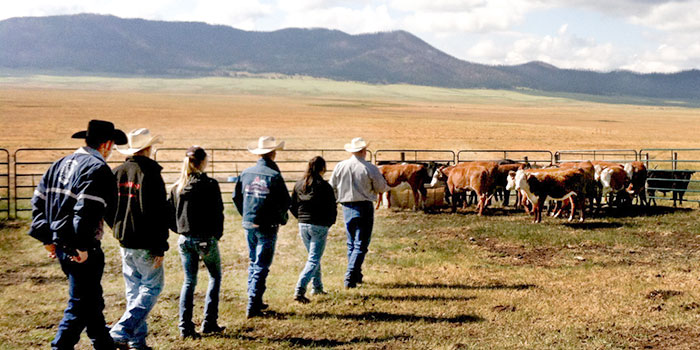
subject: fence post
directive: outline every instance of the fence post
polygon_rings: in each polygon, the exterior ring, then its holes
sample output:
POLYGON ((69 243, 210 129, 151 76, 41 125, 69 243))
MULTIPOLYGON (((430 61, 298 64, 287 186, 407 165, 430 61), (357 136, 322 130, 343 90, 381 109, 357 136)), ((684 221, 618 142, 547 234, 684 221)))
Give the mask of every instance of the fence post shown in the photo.
POLYGON ((673 160, 672 164, 673 166, 673 170, 677 170, 678 154, 677 152, 673 152, 673 160))

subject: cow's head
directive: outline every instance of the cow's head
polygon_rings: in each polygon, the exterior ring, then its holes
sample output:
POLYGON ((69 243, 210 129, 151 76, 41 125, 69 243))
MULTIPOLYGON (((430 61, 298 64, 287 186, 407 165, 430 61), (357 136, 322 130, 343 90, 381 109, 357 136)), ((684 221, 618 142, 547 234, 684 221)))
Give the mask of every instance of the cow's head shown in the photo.
POLYGON ((520 169, 515 172, 511 171, 508 176, 506 190, 512 190, 529 189, 529 185, 527 183, 527 178, 529 175, 525 173, 524 169, 520 169))
POLYGON ((432 176, 432 179, 429 186, 433 187, 440 181, 446 181, 447 177, 447 176, 444 171, 446 167, 447 166, 441 166, 436 169, 435 170, 432 176))

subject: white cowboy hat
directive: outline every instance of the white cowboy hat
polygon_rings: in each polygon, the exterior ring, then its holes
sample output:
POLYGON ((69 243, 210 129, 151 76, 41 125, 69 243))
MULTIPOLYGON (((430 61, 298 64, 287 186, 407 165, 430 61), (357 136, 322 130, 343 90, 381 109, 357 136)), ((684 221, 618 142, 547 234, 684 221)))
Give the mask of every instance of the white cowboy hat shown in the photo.
POLYGON ((248 151, 254 154, 261 155, 269 153, 278 150, 283 150, 285 142, 283 141, 277 142, 274 137, 270 136, 261 136, 257 142, 250 143, 247 147, 248 151))
POLYGON ((368 147, 369 143, 367 142, 362 138, 360 137, 356 137, 358 138, 353 138, 349 144, 345 144, 344 148, 346 151, 351 153, 358 152, 368 147))
POLYGON ((127 155, 132 155, 154 144, 161 142, 161 136, 153 136, 147 128, 142 128, 133 130, 127 134, 128 143, 127 144, 127 148, 116 147, 116 150, 121 153, 127 155))

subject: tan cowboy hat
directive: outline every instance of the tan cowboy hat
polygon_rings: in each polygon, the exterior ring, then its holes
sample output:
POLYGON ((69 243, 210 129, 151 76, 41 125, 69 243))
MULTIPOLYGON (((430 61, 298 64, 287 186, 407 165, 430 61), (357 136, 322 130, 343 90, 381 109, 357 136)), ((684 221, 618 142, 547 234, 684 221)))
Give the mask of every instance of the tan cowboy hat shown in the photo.
POLYGON ((358 152, 368 147, 369 143, 365 141, 362 137, 356 137, 358 138, 353 138, 349 144, 345 144, 344 148, 346 151, 351 153, 358 152))
POLYGON ((257 142, 250 143, 247 147, 250 152, 257 155, 261 155, 269 153, 278 150, 283 150, 285 142, 283 141, 277 142, 274 137, 270 136, 261 136, 257 142))
POLYGON ((132 155, 140 151, 157 143, 161 142, 161 136, 153 136, 147 128, 143 128, 133 130, 127 134, 128 143, 127 144, 127 148, 116 147, 116 150, 121 153, 127 155, 132 155))

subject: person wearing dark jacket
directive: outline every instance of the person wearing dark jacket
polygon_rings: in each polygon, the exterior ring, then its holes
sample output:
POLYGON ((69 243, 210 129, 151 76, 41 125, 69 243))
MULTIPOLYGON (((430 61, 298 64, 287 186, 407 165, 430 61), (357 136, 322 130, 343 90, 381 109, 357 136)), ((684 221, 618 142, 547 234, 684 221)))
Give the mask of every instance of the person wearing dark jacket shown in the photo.
POLYGON ((325 247, 328 230, 336 220, 337 211, 336 198, 333 190, 329 183, 323 179, 323 175, 326 171, 326 161, 318 155, 310 160, 303 178, 296 183, 292 194, 290 211, 298 219, 300 236, 309 255, 305 266, 300 275, 293 298, 300 303, 308 303, 309 299, 305 295, 307 285, 311 281, 313 285, 312 294, 325 294, 321 277, 321 260, 325 247))
POLYGON ((71 137, 85 140, 86 146, 52 164, 42 178, 34 193, 32 200, 32 221, 29 235, 41 241, 51 258, 58 258, 61 267, 69 282, 69 300, 55 337, 51 343, 52 349, 73 349, 85 328, 95 350, 114 349, 114 343, 108 331, 103 313, 104 303, 101 280, 105 264, 104 254, 100 242, 103 235, 103 218, 111 226, 117 197, 117 188, 114 176, 105 160, 110 154, 114 144, 123 144, 127 142, 126 136, 121 130, 115 129, 111 122, 91 120, 86 131, 77 132, 71 137))
POLYGON ((112 326, 110 333, 119 349, 151 349, 146 345, 147 329, 146 317, 155 305, 164 285, 163 255, 168 249, 168 230, 172 212, 166 196, 165 185, 161 175, 162 166, 150 158, 153 144, 160 142, 160 137, 151 135, 148 129, 141 128, 131 131, 128 135, 129 145, 127 149, 116 148, 120 152, 129 156, 123 164, 114 169, 119 191, 116 211, 114 221, 113 232, 121 247, 122 267, 127 299, 126 310, 118 322, 112 326))
POLYGON ((283 149, 284 143, 275 141, 274 137, 264 136, 259 138, 258 142, 247 147, 251 153, 261 156, 255 166, 245 169, 240 175, 233 194, 233 200, 237 209, 242 216, 242 226, 246 231, 249 249, 248 303, 247 308, 247 318, 262 316, 262 310, 267 307, 262 300, 265 289, 266 280, 273 257, 279 226, 287 223, 290 197, 284 180, 277 165, 274 161, 277 150, 283 149))
POLYGON ((218 325, 218 316, 219 294, 222 278, 221 263, 218 242, 223 235, 224 209, 219 184, 215 179, 210 178, 203 172, 207 164, 207 155, 205 150, 198 146, 192 146, 187 150, 180 177, 171 188, 169 200, 175 211, 175 217, 171 229, 181 235, 178 241, 178 246, 184 272, 184 280, 180 295, 179 312, 179 329, 182 338, 200 338, 192 321, 194 297, 200 258, 209 272, 209 283, 205 303, 204 320, 201 326, 201 332, 205 334, 221 332, 226 328, 218 325))

